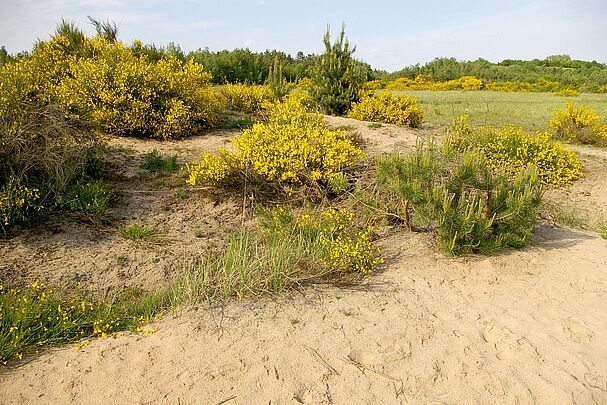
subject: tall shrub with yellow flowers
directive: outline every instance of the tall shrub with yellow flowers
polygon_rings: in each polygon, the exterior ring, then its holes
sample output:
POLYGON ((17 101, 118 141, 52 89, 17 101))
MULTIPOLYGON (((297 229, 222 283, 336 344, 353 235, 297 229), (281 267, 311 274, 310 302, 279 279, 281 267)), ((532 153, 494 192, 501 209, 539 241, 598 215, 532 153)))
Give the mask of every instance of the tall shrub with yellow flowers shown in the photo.
POLYGON ((87 40, 94 56, 87 58, 81 58, 70 63, 69 75, 63 79, 57 88, 58 99, 71 115, 84 119, 103 131, 119 135, 131 135, 167 139, 185 136, 216 123, 218 111, 221 107, 219 100, 209 87, 211 77, 202 66, 190 60, 184 63, 171 55, 156 62, 150 62, 143 56, 138 56, 120 42, 111 43, 100 37, 87 40))
POLYGON ((603 146, 607 145, 607 124, 602 116, 598 115, 593 109, 583 106, 576 106, 571 102, 567 102, 564 110, 557 110, 549 123, 549 127, 554 131, 556 136, 563 140, 568 141, 585 144, 595 144, 603 146))
POLYGON ((268 122, 257 123, 232 141, 235 151, 230 152, 223 148, 217 155, 204 154, 202 161, 197 164, 188 165, 190 184, 222 185, 238 183, 245 178, 278 186, 285 184, 297 185, 325 183, 329 182, 345 169, 355 163, 364 156, 362 150, 354 144, 345 131, 328 129, 324 126, 321 115, 309 113, 305 107, 297 97, 288 97, 283 101, 274 103, 268 110, 268 122))

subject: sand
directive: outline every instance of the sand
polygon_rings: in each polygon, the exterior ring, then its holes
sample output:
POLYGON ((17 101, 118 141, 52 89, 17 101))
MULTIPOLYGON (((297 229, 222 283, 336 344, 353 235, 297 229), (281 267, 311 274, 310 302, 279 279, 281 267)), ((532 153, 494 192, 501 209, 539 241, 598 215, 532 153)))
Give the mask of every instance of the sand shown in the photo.
MULTIPOLYGON (((0 403, 111 403, 284 404, 547 403, 607 404, 607 242, 597 235, 540 224, 530 246, 520 251, 511 250, 492 257, 448 258, 437 252, 430 235, 402 232, 380 241, 387 260, 380 271, 355 288, 324 286, 313 286, 285 295, 210 307, 202 304, 180 310, 149 326, 150 333, 125 333, 79 345, 44 351, 0 371, 0 403)), ((388 125, 371 131, 364 122, 331 118, 331 125, 353 125, 362 132, 367 148, 375 153, 395 149, 410 149, 419 134, 388 125)), ((594 175, 592 194, 600 208, 607 191, 599 185, 605 176, 594 175)), ((549 196, 559 201, 578 195, 576 189, 549 196)), ((186 242, 170 245, 176 250, 186 242)))

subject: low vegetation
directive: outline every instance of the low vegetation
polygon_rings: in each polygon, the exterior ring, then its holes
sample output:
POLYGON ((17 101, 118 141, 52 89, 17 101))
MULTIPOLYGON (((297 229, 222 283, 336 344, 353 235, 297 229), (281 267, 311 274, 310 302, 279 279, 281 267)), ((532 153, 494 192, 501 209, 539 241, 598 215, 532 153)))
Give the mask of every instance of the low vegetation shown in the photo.
POLYGON ((141 164, 140 168, 152 173, 171 173, 176 172, 179 168, 177 161, 177 156, 163 157, 158 150, 154 149, 145 155, 141 164))
POLYGON ((568 149, 561 143, 552 139, 552 135, 546 132, 533 134, 526 133, 523 129, 512 126, 499 129, 489 127, 481 128, 472 128, 467 121, 467 116, 463 116, 450 128, 447 142, 448 146, 460 151, 477 151, 491 170, 496 171, 501 171, 512 178, 517 177, 523 168, 534 167, 542 183, 548 187, 565 187, 570 185, 577 179, 584 175, 582 171, 583 166, 576 152, 568 149))
POLYGON ((100 300, 92 300, 82 293, 54 289, 36 281, 29 286, 19 289, 7 289, 0 283, 0 363, 5 364, 10 360, 22 358, 23 354, 30 353, 44 347, 79 341, 89 338, 100 337, 122 330, 133 330, 149 322, 164 305, 162 295, 151 293, 140 294, 134 291, 117 299, 100 300))
POLYGON ((119 227, 119 234, 122 238, 133 241, 136 241, 145 239, 152 235, 153 231, 149 228, 137 223, 135 223, 129 226, 123 226, 119 227))
POLYGON ((358 102, 353 104, 348 116, 355 119, 393 124, 417 128, 421 127, 424 112, 418 105, 418 100, 404 95, 393 95, 389 93, 382 93, 377 96, 368 96, 364 97, 358 102))
POLYGON ((558 110, 554 112, 554 116, 549 123, 549 127, 555 132, 556 137, 565 141, 586 144, 591 144, 603 146, 607 146, 607 124, 603 116, 597 115, 593 109, 583 106, 576 106, 571 102, 567 102, 564 110, 558 110))
POLYGON ((446 252, 453 255, 472 253, 488 254, 507 247, 524 247, 533 233, 536 217, 536 211, 541 201, 542 189, 539 178, 533 169, 526 169, 513 178, 492 170, 481 156, 473 151, 457 152, 448 147, 441 148, 431 142, 419 143, 416 152, 408 156, 390 155, 377 160, 377 180, 379 185, 403 201, 401 212, 396 212, 397 216, 404 219, 408 226, 430 228, 436 231, 440 247, 446 252))

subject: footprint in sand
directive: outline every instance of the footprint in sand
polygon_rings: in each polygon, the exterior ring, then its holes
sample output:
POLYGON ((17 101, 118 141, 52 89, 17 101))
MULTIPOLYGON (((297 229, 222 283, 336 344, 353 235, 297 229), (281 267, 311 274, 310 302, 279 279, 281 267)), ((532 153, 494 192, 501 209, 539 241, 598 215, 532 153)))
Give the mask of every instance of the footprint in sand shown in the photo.
POLYGON ((496 350, 496 357, 501 360, 508 360, 513 359, 515 347, 508 342, 511 337, 509 333, 501 328, 500 328, 495 325, 491 324, 481 331, 481 336, 484 341, 493 346, 496 350))

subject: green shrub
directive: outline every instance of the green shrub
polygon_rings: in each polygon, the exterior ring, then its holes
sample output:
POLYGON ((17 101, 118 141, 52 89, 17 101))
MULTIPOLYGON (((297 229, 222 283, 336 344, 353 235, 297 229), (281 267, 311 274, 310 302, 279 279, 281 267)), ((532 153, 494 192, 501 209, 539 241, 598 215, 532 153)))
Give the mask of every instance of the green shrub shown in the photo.
POLYGON ((274 103, 268 111, 269 117, 268 122, 255 124, 251 129, 246 129, 241 135, 232 141, 236 151, 221 150, 218 155, 204 154, 201 163, 188 166, 190 185, 202 184, 215 185, 242 184, 246 178, 249 184, 265 184, 280 189, 284 185, 326 184, 336 175, 363 157, 363 152, 348 137, 345 131, 327 129, 324 125, 321 116, 317 114, 310 114, 297 97, 287 97, 285 101, 274 103))
POLYGON ((353 57, 355 47, 351 47, 345 35, 345 29, 343 25, 339 39, 332 44, 328 28, 323 39, 325 50, 315 68, 312 78, 313 84, 309 92, 318 108, 326 114, 343 115, 350 109, 351 104, 359 99, 358 93, 366 81, 365 73, 353 57))
POLYGON ((8 182, 0 190, 0 227, 5 234, 10 226, 21 223, 26 222, 33 213, 41 209, 39 191, 36 189, 31 189, 21 184, 21 179, 14 177, 9 177, 8 182))
POLYGON ((269 68, 268 76, 266 80, 266 84, 272 91, 274 98, 279 99, 285 96, 289 93, 289 87, 287 82, 283 75, 283 67, 280 63, 278 56, 276 56, 273 63, 269 68))
POLYGON ((417 105, 418 100, 404 95, 396 96, 389 93, 383 93, 378 96, 368 97, 363 97, 359 102, 352 104, 352 108, 348 113, 349 117, 361 120, 380 122, 412 127, 417 128, 421 127, 424 113, 422 109, 417 105))
POLYGON ((81 212, 96 217, 100 217, 104 215, 110 207, 113 194, 99 182, 91 182, 89 183, 78 183, 67 191, 57 202, 57 206, 76 212, 81 212))
POLYGON ((377 180, 380 187, 403 201, 405 212, 403 216, 410 225, 429 227, 436 230, 440 247, 449 254, 458 255, 470 253, 488 254, 507 247, 523 247, 528 241, 534 229, 536 211, 541 201, 541 185, 537 174, 531 169, 523 171, 514 179, 494 171, 486 165, 484 158, 472 151, 460 153, 448 148, 441 149, 431 143, 421 143, 416 152, 408 156, 390 155, 379 158, 377 165, 377 180))
POLYGON ((594 110, 584 106, 575 107, 572 102, 567 102, 565 110, 556 110, 552 119, 549 123, 549 127, 554 130, 555 134, 558 138, 563 140, 585 144, 595 144, 603 146, 607 145, 607 122, 604 121, 602 116, 597 115, 594 110))
POLYGON ((160 154, 158 150, 154 149, 146 154, 143 159, 142 163, 140 164, 140 168, 151 172, 172 173, 178 170, 179 167, 177 163, 177 159, 176 155, 171 157, 165 158, 160 154))
POLYGON ((542 183, 546 186, 552 188, 568 186, 583 175, 582 170, 583 166, 576 152, 568 149, 562 144, 552 138, 548 132, 532 134, 525 133, 523 129, 511 126, 502 129, 488 128, 473 128, 468 125, 467 116, 463 116, 450 128, 446 144, 460 151, 471 150, 478 150, 480 154, 484 156, 485 162, 492 170, 504 172, 512 178, 517 177, 524 168, 535 167, 542 183))

